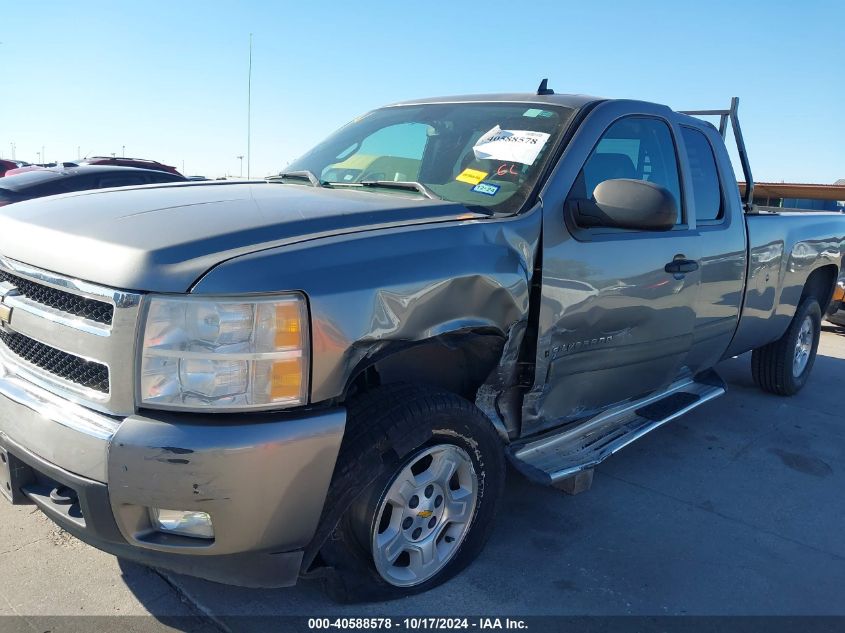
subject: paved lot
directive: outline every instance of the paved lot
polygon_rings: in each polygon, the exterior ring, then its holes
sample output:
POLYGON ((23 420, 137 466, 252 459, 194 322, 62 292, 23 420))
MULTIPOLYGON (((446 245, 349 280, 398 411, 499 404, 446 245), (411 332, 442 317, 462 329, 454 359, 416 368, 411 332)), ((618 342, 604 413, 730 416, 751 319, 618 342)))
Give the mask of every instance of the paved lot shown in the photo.
POLYGON ((845 615, 845 425, 840 398, 845 394, 845 331, 826 325, 812 381, 797 398, 784 399, 760 393, 751 383, 748 356, 723 363, 719 370, 730 384, 729 394, 644 438, 598 468, 592 491, 575 497, 531 485, 511 472, 504 507, 491 541, 479 560, 455 580, 425 595, 381 605, 343 607, 332 604, 312 585, 277 591, 244 590, 153 571, 105 555, 60 532, 31 507, 0 506, 0 614, 134 614, 181 615, 180 628, 199 631, 225 627, 228 616, 286 614, 302 615, 473 614, 808 614, 845 615))

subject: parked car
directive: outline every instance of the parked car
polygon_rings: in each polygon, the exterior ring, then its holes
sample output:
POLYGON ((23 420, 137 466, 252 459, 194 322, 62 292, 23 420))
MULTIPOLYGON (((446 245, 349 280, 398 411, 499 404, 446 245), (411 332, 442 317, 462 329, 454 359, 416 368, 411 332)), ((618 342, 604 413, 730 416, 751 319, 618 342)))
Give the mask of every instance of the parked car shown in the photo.
POLYGON ((60 163, 54 162, 37 164, 21 163, 19 167, 10 170, 6 172, 6 176, 16 175, 32 171, 37 171, 47 169, 56 169, 76 167, 81 163, 66 161, 60 163))
POLYGON ((4 177, 0 182, 0 207, 13 203, 34 198, 91 189, 119 187, 157 183, 181 182, 187 180, 182 176, 154 170, 139 169, 130 167, 119 167, 92 165, 84 165, 70 167, 38 169, 4 177))
POLYGON ((82 165, 86 164, 93 165, 106 165, 132 167, 161 171, 177 175, 182 175, 174 167, 149 159, 118 157, 109 157, 95 156, 76 161, 77 164, 82 165))
POLYGON ((6 177, 28 172, 42 170, 48 168, 48 167, 44 165, 25 164, 20 166, 13 168, 7 170, 4 175, 6 177))
POLYGON ((841 327, 845 327, 845 278, 840 278, 835 289, 829 306, 826 312, 826 320, 841 327))
POLYGON ((337 598, 380 599, 424 591, 452 577, 476 557, 491 533, 509 459, 529 479, 574 493, 589 486, 592 469, 628 443, 726 392, 714 365, 750 350, 753 379, 763 390, 786 397, 802 389, 813 368, 821 326, 845 253, 845 219, 839 214, 757 214, 752 204, 753 183, 734 103, 719 116, 732 125, 749 191, 742 200, 723 139, 716 128, 693 115, 646 102, 553 94, 543 83, 537 93, 417 100, 375 110, 347 125, 267 182, 202 182, 68 195, 16 204, 0 215, 0 478, 12 503, 34 503, 70 534, 124 558, 225 583, 267 587, 292 585, 302 574, 322 578, 337 598))
POLYGON ((0 159, 0 178, 7 174, 11 170, 15 170, 28 165, 29 164, 21 161, 10 160, 4 159, 0 159))

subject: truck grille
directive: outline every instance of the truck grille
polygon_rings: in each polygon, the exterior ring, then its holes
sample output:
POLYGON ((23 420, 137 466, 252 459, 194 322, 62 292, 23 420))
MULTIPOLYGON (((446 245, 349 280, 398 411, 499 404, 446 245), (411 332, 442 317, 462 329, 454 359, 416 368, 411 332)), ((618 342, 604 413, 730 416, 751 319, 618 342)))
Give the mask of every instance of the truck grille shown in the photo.
POLYGON ((86 388, 105 393, 109 393, 109 368, 97 362, 89 361, 43 344, 19 333, 0 330, 0 341, 14 354, 21 359, 53 375, 86 388))
POLYGON ((0 299, 11 317, 0 331, 0 361, 19 377, 69 401, 112 416, 123 417, 134 414, 136 373, 135 357, 143 294, 104 286, 38 268, 0 255, 0 299))
POLYGON ((34 302, 62 312, 85 318, 102 324, 111 325, 115 308, 110 304, 76 295, 22 278, 4 271, 0 270, 0 282, 6 281, 14 285, 19 293, 34 302))

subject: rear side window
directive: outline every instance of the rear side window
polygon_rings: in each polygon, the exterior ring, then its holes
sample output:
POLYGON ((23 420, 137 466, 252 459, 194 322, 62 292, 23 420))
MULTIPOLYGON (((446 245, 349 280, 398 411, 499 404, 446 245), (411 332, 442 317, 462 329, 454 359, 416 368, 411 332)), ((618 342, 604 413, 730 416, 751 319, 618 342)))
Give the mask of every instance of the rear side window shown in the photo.
POLYGON ((20 193, 25 195, 27 198, 34 197, 40 197, 63 194, 88 188, 87 187, 88 179, 84 180, 85 184, 82 184, 83 180, 77 177, 64 177, 54 181, 50 181, 24 189, 20 193))
POLYGON ((692 183, 692 187, 697 221, 719 220, 723 215, 722 198, 715 158, 711 145, 703 133, 692 128, 682 127, 682 134, 686 148, 692 183))
POLYGON ((115 176, 109 176, 100 178, 98 184, 98 188, 104 188, 121 187, 148 184, 145 176, 131 175, 117 175, 115 176))
POLYGON ((605 180, 622 178, 648 181, 666 188, 675 198, 679 215, 677 223, 682 223, 682 209, 676 150, 669 127, 658 119, 638 117, 628 117, 615 122, 603 135, 580 173, 570 194, 570 198, 591 199, 596 186, 605 180))
POLYGON ((150 183, 164 183, 179 182, 184 181, 184 178, 171 174, 163 172, 159 173, 147 174, 150 183))

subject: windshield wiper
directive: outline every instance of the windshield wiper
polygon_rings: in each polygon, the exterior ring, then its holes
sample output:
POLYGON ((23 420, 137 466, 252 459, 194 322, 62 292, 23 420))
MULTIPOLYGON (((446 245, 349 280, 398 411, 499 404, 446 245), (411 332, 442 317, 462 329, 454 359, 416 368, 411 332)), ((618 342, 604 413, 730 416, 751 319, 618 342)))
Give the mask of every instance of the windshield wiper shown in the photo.
POLYGON ((384 180, 372 181, 363 181, 355 183, 332 182, 322 181, 312 172, 307 170, 297 170, 295 171, 283 172, 265 179, 269 182, 283 183, 287 179, 296 180, 309 183, 312 187, 326 187, 339 186, 362 187, 378 187, 417 191, 429 199, 442 200, 442 198, 435 193, 428 187, 422 183, 414 181, 388 181, 384 180))
POLYGON ((443 199, 422 183, 414 181, 393 181, 380 180, 376 181, 366 181, 345 183, 343 182, 330 182, 325 185, 332 186, 361 187, 377 187, 398 189, 405 190, 413 190, 418 192, 430 199, 439 200, 443 199))
POLYGON ((443 199, 435 193, 428 187, 424 184, 416 181, 388 181, 378 180, 376 181, 363 181, 359 183, 365 187, 379 187, 399 189, 410 190, 415 190, 430 199, 439 200, 443 199))
POLYGON ((296 170, 298 171, 281 172, 277 175, 271 176, 266 179, 269 182, 283 183, 287 179, 302 181, 310 184, 310 186, 317 187, 324 187, 328 184, 317 178, 317 177, 313 172, 306 170, 296 170))

